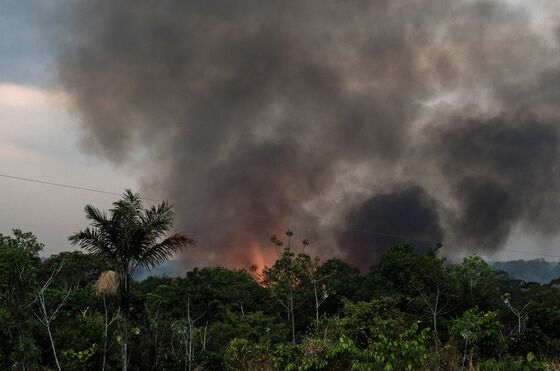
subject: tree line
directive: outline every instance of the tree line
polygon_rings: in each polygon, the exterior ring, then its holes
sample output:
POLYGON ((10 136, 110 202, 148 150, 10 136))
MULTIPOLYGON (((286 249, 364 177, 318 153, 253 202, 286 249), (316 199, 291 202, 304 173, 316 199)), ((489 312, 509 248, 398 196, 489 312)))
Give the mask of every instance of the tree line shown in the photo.
POLYGON ((152 276, 138 282, 131 278, 138 268, 153 268, 176 253, 196 243, 190 236, 179 233, 169 234, 173 221, 173 209, 166 203, 145 209, 139 196, 127 191, 107 213, 90 206, 84 208, 91 226, 70 236, 70 241, 85 251, 62 252, 41 260, 42 245, 33 234, 16 230, 10 235, 0 235, 0 369, 25 370, 407 370, 415 369, 434 370, 543 370, 559 367, 556 361, 560 356, 560 292, 557 280, 542 284, 521 281, 493 268, 478 256, 467 257, 461 263, 449 263, 439 253, 439 244, 423 255, 407 244, 394 246, 378 259, 365 274, 340 259, 323 260, 307 254, 308 240, 301 240, 291 231, 270 238, 270 248, 277 252, 277 260, 269 267, 252 266, 245 269, 195 268, 181 277, 152 276))

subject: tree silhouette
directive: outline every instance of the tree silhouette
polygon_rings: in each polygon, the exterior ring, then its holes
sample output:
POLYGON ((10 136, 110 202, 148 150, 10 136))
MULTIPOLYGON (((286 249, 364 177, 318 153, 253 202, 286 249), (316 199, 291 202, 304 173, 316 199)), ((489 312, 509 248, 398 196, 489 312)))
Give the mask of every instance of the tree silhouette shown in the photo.
MULTIPOLYGON (((188 246, 193 246, 195 242, 189 235, 181 233, 175 233, 165 238, 173 224, 174 214, 170 205, 166 201, 145 210, 140 195, 126 190, 120 200, 113 203, 113 208, 107 213, 87 204, 85 208, 85 214, 91 226, 68 237, 71 243, 103 258, 112 268, 116 274, 116 280, 109 280, 118 288, 104 287, 109 291, 115 291, 118 297, 123 320, 122 327, 123 334, 122 349, 122 370, 127 371, 129 358, 128 349, 128 333, 129 311, 130 282, 133 274, 138 267, 150 269, 167 260, 174 254, 179 252, 188 246)), ((103 290, 103 285, 96 285, 98 289, 103 290)))

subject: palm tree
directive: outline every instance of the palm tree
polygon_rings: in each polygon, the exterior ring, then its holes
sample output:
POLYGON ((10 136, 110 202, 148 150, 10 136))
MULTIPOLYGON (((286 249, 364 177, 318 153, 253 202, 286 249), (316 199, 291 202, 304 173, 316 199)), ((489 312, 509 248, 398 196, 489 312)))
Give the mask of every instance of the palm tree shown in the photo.
POLYGON ((140 195, 126 190, 120 200, 114 203, 108 214, 90 205, 85 206, 85 214, 91 226, 68 237, 71 243, 103 258, 112 267, 113 271, 111 275, 102 275, 100 279, 109 276, 114 276, 115 292, 119 299, 119 303, 122 316, 122 370, 127 371, 129 359, 128 344, 129 302, 131 277, 138 267, 150 269, 167 260, 174 254, 179 252, 188 246, 193 246, 195 242, 189 235, 181 233, 175 233, 165 238, 173 224, 174 214, 170 205, 165 201, 156 206, 144 209, 140 195))

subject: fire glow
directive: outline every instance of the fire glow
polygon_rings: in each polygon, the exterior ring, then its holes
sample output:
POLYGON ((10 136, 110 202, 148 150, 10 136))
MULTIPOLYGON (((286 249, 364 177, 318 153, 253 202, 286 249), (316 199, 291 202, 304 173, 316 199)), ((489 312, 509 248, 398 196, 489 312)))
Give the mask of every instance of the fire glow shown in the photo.
POLYGON ((304 236, 320 242, 322 259, 337 255, 365 270, 390 246, 404 242, 387 235, 411 236, 417 240, 446 241, 459 255, 466 250, 493 253, 506 245, 514 228, 533 238, 559 235, 560 182, 550 180, 560 164, 560 118, 558 73, 560 42, 556 29, 533 26, 549 24, 526 7, 505 0, 448 2, 424 0, 342 2, 337 0, 228 3, 226 11, 212 2, 176 2, 182 6, 154 8, 151 2, 91 0, 72 7, 59 44, 58 77, 80 116, 87 149, 119 164, 142 165, 147 177, 156 180, 141 191, 166 195, 178 211, 178 228, 197 231, 200 252, 189 256, 193 265, 223 265, 235 267, 270 264, 274 256, 263 234, 277 232, 280 219, 314 232, 304 236), (339 171, 341 164, 360 174, 350 181, 339 171), (147 161, 136 161, 136 153, 143 153, 147 161), (98 7, 106 10, 92 17, 98 7), (375 232, 357 234, 356 230, 375 232))

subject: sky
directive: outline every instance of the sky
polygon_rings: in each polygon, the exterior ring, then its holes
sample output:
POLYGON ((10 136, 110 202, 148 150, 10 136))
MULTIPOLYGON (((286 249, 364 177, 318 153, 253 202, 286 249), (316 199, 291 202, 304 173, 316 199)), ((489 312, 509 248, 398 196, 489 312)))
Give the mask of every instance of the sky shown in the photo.
MULTIPOLYGON (((143 167, 139 161, 114 161, 114 154, 101 155, 84 142, 84 126, 80 121, 83 117, 70 103, 67 91, 60 86, 58 78, 59 68, 57 63, 56 16, 60 3, 53 0, 0 0, 0 48, 2 55, 0 62, 0 174, 73 185, 118 193, 127 188, 153 190, 147 197, 165 198, 168 194, 155 187, 146 187, 154 176, 153 165, 143 167)), ((67 236, 88 225, 82 213, 84 205, 92 204, 101 208, 109 208, 116 196, 101 194, 15 180, 0 177, 0 233, 7 234, 13 228, 34 232, 45 245, 44 255, 73 249, 67 241, 67 236)), ((488 256, 495 260, 543 257, 550 259, 560 254, 557 249, 559 240, 555 237, 544 237, 527 233, 522 229, 515 227, 503 249, 488 256)), ((542 0, 528 2, 519 0, 507 1, 514 6, 524 6, 532 16, 534 26, 546 35, 550 26, 550 12, 557 8, 554 1, 542 0)), ((456 99, 444 96, 440 99, 456 99)))
MULTIPOLYGON (((55 84, 54 54, 49 29, 51 25, 53 2, 49 0, 25 1, 1 0, 0 5, 0 48, 2 56, 0 60, 0 174, 68 184, 119 193, 128 188, 137 188, 137 182, 132 172, 115 166, 86 153, 81 149, 79 128, 76 123, 77 119, 70 111, 65 95, 55 84)), ((4 178, 0 178, 0 233, 9 234, 13 228, 34 232, 45 245, 44 255, 72 249, 67 240, 68 235, 87 226, 82 209, 87 203, 108 209, 116 196, 74 190, 4 178)))

